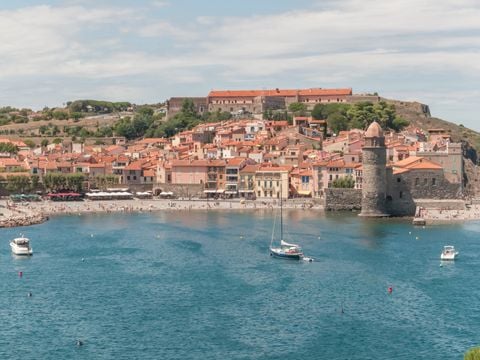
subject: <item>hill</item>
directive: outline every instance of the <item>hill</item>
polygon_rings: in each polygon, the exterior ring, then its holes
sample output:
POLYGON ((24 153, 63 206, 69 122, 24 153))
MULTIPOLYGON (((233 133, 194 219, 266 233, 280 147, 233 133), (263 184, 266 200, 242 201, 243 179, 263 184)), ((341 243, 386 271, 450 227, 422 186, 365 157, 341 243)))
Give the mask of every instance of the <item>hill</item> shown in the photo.
POLYGON ((420 128, 426 132, 429 129, 443 129, 449 132, 454 142, 463 142, 464 146, 464 151, 465 171, 464 176, 466 185, 465 190, 467 194, 474 196, 480 195, 480 179, 477 175, 476 165, 478 162, 478 153, 480 150, 480 133, 467 128, 462 125, 458 125, 448 121, 431 116, 428 105, 423 104, 416 102, 412 102, 384 99, 385 101, 394 105, 398 115, 409 121, 411 125, 420 128))

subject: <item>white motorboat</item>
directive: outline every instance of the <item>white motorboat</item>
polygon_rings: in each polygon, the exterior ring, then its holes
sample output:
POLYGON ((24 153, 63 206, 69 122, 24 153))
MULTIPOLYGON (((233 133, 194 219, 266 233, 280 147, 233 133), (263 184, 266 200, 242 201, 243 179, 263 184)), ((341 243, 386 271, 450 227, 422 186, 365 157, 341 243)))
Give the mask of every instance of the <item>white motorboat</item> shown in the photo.
POLYGON ((441 254, 441 260, 455 260, 459 253, 459 252, 455 250, 454 246, 448 245, 446 246, 444 246, 444 248, 441 254))
POLYGON ((29 239, 22 235, 20 237, 13 239, 10 243, 11 249, 13 254, 18 255, 25 255, 29 256, 33 254, 32 248, 31 248, 29 239))

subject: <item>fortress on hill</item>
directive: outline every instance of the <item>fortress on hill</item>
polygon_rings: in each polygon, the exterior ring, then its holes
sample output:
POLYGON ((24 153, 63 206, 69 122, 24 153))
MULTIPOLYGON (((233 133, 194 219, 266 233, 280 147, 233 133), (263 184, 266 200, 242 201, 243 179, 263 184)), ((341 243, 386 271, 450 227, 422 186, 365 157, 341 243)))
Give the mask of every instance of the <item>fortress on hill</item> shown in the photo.
MULTIPOLYGON (((298 89, 280 89, 257 90, 213 90, 205 97, 192 97, 187 99, 192 100, 195 105, 196 111, 201 114, 207 111, 214 112, 218 111, 222 112, 260 114, 267 110, 278 110, 287 109, 290 104, 299 102, 305 104, 308 110, 312 110, 315 105, 321 103, 349 103, 361 101, 367 101, 376 102, 380 100, 379 96, 367 95, 354 95, 351 88, 328 89, 320 88, 298 89)), ((171 97, 167 103, 167 116, 170 118, 180 111, 185 97, 171 97)))
POLYGON ((446 179, 442 166, 424 157, 412 156, 398 162, 391 166, 387 166, 385 139, 382 129, 377 122, 372 122, 365 134, 365 144, 362 150, 362 191, 360 216, 369 217, 404 216, 410 216, 414 214, 418 203, 430 199, 435 200, 460 199, 462 195, 462 182, 451 182, 446 179))

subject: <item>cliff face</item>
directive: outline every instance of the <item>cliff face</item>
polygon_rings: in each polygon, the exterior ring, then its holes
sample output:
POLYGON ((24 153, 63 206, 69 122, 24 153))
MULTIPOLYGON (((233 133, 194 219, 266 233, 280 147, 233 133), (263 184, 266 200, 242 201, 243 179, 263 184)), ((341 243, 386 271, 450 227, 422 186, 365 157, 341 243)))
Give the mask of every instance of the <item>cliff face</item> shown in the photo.
POLYGON ((477 169, 476 165, 478 161, 478 156, 477 152, 480 151, 480 133, 464 127, 463 125, 458 125, 435 117, 431 117, 428 105, 423 104, 416 102, 410 102, 384 99, 389 103, 394 104, 398 115, 408 120, 413 125, 426 131, 433 128, 440 128, 444 129, 450 133, 453 141, 463 143, 464 159, 464 182, 465 186, 464 191, 466 195, 473 196, 480 196, 480 178, 477 174, 477 169))

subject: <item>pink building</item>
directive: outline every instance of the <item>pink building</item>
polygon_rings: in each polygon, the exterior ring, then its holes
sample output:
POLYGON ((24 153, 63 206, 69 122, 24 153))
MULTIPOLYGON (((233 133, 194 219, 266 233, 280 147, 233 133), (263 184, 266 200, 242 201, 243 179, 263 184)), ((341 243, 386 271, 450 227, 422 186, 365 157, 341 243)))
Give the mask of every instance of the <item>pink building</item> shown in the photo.
POLYGON ((173 160, 171 163, 171 184, 205 184, 207 180, 207 170, 209 162, 206 160, 173 160))

